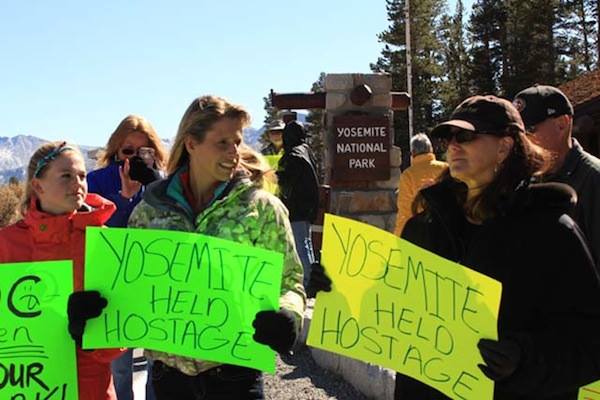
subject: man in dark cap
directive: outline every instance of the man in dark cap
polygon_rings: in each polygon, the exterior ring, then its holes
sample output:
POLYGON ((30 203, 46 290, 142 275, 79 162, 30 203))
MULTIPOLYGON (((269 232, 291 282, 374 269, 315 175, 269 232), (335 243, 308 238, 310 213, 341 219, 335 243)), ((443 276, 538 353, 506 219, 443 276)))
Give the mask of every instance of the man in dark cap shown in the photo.
POLYGON ((547 180, 569 184, 577 193, 578 201, 573 217, 583 231, 588 241, 596 265, 600 267, 600 159, 584 151, 576 139, 572 138, 573 118, 574 111, 570 101, 558 88, 545 85, 536 85, 519 92, 515 97, 513 103, 520 113, 525 124, 527 131, 532 134, 535 142, 552 153, 553 161, 552 175, 547 180))
POLYGON ((281 199, 289 211, 289 216, 295 240, 297 251, 304 268, 304 283, 306 287, 310 273, 311 264, 315 262, 314 250, 312 245, 310 225, 316 219, 319 202, 318 193, 319 189, 316 160, 312 151, 305 141, 306 134, 302 125, 296 121, 290 121, 283 130, 283 155, 279 162, 279 166, 277 172, 281 199))

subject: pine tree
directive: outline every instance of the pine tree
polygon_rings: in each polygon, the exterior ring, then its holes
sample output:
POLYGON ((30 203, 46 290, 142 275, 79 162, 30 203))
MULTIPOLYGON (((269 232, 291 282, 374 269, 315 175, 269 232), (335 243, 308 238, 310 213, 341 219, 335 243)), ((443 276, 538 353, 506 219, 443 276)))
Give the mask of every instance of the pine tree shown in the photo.
POLYGON ((569 37, 562 34, 561 27, 565 20, 561 18, 562 6, 561 0, 477 0, 473 7, 473 12, 470 19, 469 28, 472 44, 470 51, 469 76, 473 91, 479 93, 493 93, 510 98, 523 88, 539 83, 555 85, 563 81, 566 68, 561 60, 562 55, 570 53, 566 50, 569 37))
POLYGON ((557 23, 555 29, 555 43, 557 43, 558 57, 558 75, 559 80, 569 80, 573 79, 583 72, 589 72, 594 68, 597 62, 594 39, 596 34, 597 25, 596 27, 594 1, 588 0, 569 0, 561 2, 559 9, 559 14, 557 23))
POLYGON ((469 58, 467 70, 470 92, 480 94, 496 94, 501 90, 500 78, 502 74, 503 58, 502 43, 505 36, 506 10, 502 0, 477 0, 473 5, 468 27, 469 36, 471 44, 469 51, 469 58))
POLYGON ((279 118, 279 112, 277 108, 272 105, 271 100, 270 94, 267 96, 263 97, 265 116, 263 122, 265 125, 269 125, 271 123, 275 120, 279 118))
POLYGON ((462 0, 458 0, 454 16, 444 16, 442 24, 443 28, 442 35, 444 47, 444 64, 446 68, 447 74, 443 82, 440 83, 440 98, 444 112, 443 113, 446 118, 459 103, 469 95, 469 87, 467 77, 467 67, 468 55, 466 49, 466 41, 463 20, 464 8, 462 0))
MULTIPOLYGON (((445 0, 410 0, 411 14, 412 87, 413 126, 415 132, 430 130, 440 119, 444 111, 440 101, 440 82, 444 76, 442 64, 444 59, 441 36, 442 20, 445 9, 445 0)), ((392 75, 393 90, 402 91, 407 91, 406 77, 405 0, 386 0, 386 8, 390 24, 388 29, 378 35, 379 41, 385 44, 378 61, 370 66, 374 72, 386 72, 392 75)), ((409 151, 407 121, 407 112, 394 112, 395 142, 401 147, 404 155, 404 164, 407 165, 409 151)))
POLYGON ((598 7, 600 0, 572 0, 577 20, 576 27, 579 28, 576 34, 578 36, 581 50, 579 51, 581 62, 586 71, 591 71, 595 66, 599 66, 600 59, 596 50, 598 46, 597 36, 599 27, 596 23, 600 23, 600 17, 598 14, 598 7))
POLYGON ((554 85, 560 80, 557 76, 557 64, 559 51, 556 46, 555 39, 555 25, 559 22, 557 16, 559 12, 559 0, 530 0, 525 2, 520 0, 506 0, 506 7, 507 14, 506 37, 502 44, 503 58, 503 68, 501 80, 502 94, 510 98, 524 88, 539 83, 554 85))
POLYGON ((593 17, 594 2, 587 0, 576 0, 572 2, 575 7, 575 14, 577 15, 580 38, 580 45, 581 51, 577 53, 581 55, 581 63, 587 72, 591 71, 595 63, 595 53, 593 50, 592 41, 597 29, 593 17))
POLYGON ((258 140, 261 148, 267 146, 269 143, 267 132, 267 129, 270 124, 277 119, 280 119, 279 114, 279 110, 272 105, 270 95, 263 97, 265 116, 263 121, 265 129, 258 140))
POLYGON ((600 63, 600 0, 595 0, 597 1, 592 1, 593 7, 592 13, 596 16, 596 38, 595 42, 596 50, 596 58, 600 63))
POLYGON ((589 40, 591 44, 591 49, 592 53, 593 53, 591 57, 594 62, 593 68, 600 68, 600 0, 585 0, 589 14, 586 20, 593 21, 593 27, 592 27, 589 40))
MULTIPOLYGON (((310 109, 306 119, 306 130, 309 135, 308 142, 317 160, 318 172, 321 182, 324 180, 324 167, 323 163, 324 157, 324 147, 323 136, 325 131, 324 122, 325 111, 321 109, 310 109)), ((312 84, 311 92, 316 93, 325 91, 325 80, 326 74, 321 72, 317 81, 312 84)))

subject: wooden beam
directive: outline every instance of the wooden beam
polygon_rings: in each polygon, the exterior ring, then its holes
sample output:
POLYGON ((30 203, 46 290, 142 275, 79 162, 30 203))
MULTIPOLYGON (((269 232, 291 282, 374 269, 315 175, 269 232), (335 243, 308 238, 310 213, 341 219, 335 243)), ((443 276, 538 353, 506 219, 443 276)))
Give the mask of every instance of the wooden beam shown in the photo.
POLYGON ((405 110, 407 109, 409 105, 411 100, 409 95, 405 92, 391 92, 392 98, 392 109, 395 110, 405 110))
MULTIPOLYGON (((278 109, 325 109, 326 103, 326 92, 310 93, 293 93, 279 94, 271 91, 271 104, 278 109)), ((391 92, 392 98, 392 110, 406 110, 410 103, 410 96, 405 92, 391 92)))
POLYGON ((324 109, 326 104, 326 93, 322 92, 316 93, 294 93, 278 94, 272 91, 271 92, 271 104, 278 109, 324 109))

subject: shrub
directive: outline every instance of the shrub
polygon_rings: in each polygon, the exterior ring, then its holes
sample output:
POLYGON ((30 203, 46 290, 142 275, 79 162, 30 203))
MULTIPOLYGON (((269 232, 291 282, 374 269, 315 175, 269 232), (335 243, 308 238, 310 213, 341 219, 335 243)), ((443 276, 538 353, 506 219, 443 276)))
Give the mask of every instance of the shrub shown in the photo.
POLYGON ((17 218, 19 205, 23 191, 23 186, 18 183, 13 182, 0 187, 0 227, 6 226, 14 222, 17 218))

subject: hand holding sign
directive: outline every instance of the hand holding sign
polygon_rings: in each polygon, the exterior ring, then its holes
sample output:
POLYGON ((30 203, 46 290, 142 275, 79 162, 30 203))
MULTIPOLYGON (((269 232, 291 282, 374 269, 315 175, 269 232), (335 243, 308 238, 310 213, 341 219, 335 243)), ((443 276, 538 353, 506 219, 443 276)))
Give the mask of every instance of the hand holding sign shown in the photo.
POLYGON ((67 310, 69 322, 68 329, 71 336, 78 346, 81 347, 83 334, 87 320, 91 318, 95 318, 99 316, 104 308, 107 306, 107 300, 97 291, 81 291, 72 293, 69 297, 67 310))
POLYGON ((261 311, 257 313, 253 323, 255 330, 253 338, 256 342, 267 345, 279 353, 285 354, 290 352, 296 340, 298 330, 296 320, 292 312, 282 309, 279 311, 261 311))
POLYGON ((499 381, 510 377, 515 371, 519 364, 521 356, 521 349, 515 341, 508 339, 503 339, 498 341, 487 339, 481 339, 478 343, 479 350, 486 365, 480 364, 478 366, 483 373, 489 378, 495 381, 499 381))
POLYGON ((330 292, 331 288, 332 281, 327 275, 323 267, 320 262, 316 262, 311 265, 311 271, 308 284, 306 290, 307 297, 314 298, 319 291, 330 292))

